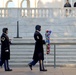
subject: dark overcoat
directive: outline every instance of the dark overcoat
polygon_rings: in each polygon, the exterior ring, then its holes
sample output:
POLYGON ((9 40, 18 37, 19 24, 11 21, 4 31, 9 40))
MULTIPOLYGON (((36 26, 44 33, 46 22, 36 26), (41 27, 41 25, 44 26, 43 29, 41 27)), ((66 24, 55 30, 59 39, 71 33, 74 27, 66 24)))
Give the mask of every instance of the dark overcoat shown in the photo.
POLYGON ((63 6, 66 7, 71 7, 71 4, 69 2, 67 5, 67 3, 63 6))
POLYGON ((76 1, 74 4, 74 7, 76 7, 76 1))
POLYGON ((40 32, 36 31, 35 30, 34 36, 35 42, 36 40, 35 44, 35 48, 33 56, 34 61, 35 60, 44 60, 44 53, 43 44, 45 44, 45 41, 44 41, 42 36, 40 32))
POLYGON ((8 36, 4 33, 1 35, 1 60, 5 61, 3 60, 9 60, 10 58, 10 43, 11 43, 8 36))

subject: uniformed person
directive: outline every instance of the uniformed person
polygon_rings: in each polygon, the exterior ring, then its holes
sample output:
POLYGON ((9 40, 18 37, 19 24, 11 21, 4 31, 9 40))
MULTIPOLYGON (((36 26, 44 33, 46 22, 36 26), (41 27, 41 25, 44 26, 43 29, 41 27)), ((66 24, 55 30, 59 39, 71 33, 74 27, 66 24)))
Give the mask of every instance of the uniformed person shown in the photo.
POLYGON ((71 7, 71 3, 70 5, 69 0, 67 0, 67 1, 64 5, 64 7, 71 7))
POLYGON ((74 4, 74 7, 76 7, 76 1, 74 4))
POLYGON ((0 65, 1 67, 4 63, 4 67, 5 71, 11 71, 13 70, 9 68, 9 61, 8 61, 10 58, 10 47, 11 41, 9 39, 8 34, 7 36, 8 32, 8 28, 3 28, 3 32, 1 36, 1 58, 0 65))
POLYGON ((39 67, 40 71, 47 71, 44 67, 44 62, 43 64, 44 58, 44 53, 43 44, 45 44, 45 41, 44 41, 42 36, 40 32, 41 30, 41 26, 40 25, 36 25, 35 29, 36 29, 35 33, 34 34, 34 38, 36 42, 35 43, 35 49, 33 57, 33 61, 29 63, 29 66, 32 71, 32 66, 34 66, 39 60, 39 65, 40 69, 39 67))

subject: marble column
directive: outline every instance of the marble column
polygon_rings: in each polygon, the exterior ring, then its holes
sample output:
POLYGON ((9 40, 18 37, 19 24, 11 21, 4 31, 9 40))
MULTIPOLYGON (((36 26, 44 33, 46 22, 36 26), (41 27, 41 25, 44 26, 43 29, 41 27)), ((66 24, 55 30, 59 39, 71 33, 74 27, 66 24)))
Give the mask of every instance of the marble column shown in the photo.
POLYGON ((5 7, 8 7, 8 3, 11 2, 12 2, 12 0, 8 0, 5 4, 4 8, 5 7))
POLYGON ((30 8, 30 0, 27 0, 27 8, 30 8))
POLYGON ((37 7, 36 2, 37 4, 37 0, 35 0, 35 9, 37 7))

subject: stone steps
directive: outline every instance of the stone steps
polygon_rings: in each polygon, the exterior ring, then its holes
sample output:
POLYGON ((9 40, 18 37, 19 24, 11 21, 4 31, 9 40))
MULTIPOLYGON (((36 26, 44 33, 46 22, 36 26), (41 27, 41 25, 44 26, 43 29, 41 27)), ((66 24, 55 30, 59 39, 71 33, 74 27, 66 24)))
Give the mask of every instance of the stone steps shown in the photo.
MULTIPOLYGON (((11 55, 10 66, 13 67, 24 67, 29 65, 27 64, 31 61, 32 61, 33 54, 34 50, 34 42, 36 42, 31 39, 24 39, 20 38, 18 39, 13 39, 12 41, 13 45, 11 45, 10 49, 11 47, 10 51, 11 49, 11 55)), ((56 63, 57 67, 59 65, 61 66, 64 65, 62 66, 70 64, 76 65, 76 46, 74 45, 56 45, 56 63)), ((51 46, 51 50, 49 55, 46 55, 46 48, 45 44, 44 47, 45 61, 44 62, 46 66, 50 66, 54 65, 54 48, 53 44, 51 46)), ((57 44, 58 43, 62 43, 60 42, 64 43, 71 42, 69 43, 73 42, 71 43, 75 42, 75 39, 67 39, 69 40, 65 39, 62 39, 61 41, 61 38, 59 42, 59 39, 55 39, 52 39, 51 43, 53 43, 55 43, 56 41, 57 40, 57 44)), ((39 65, 38 62, 37 65, 39 65)))

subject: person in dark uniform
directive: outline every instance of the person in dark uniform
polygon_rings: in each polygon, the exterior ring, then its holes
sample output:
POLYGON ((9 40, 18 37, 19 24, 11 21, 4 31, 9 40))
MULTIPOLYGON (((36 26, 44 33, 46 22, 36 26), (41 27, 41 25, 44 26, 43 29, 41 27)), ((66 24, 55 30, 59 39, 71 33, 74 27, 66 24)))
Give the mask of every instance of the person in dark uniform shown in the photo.
POLYGON ((71 3, 70 5, 69 0, 67 0, 67 1, 64 6, 65 7, 71 7, 71 3))
POLYGON ((71 15, 71 9, 67 9, 71 7, 71 3, 70 5, 69 0, 67 0, 67 1, 64 5, 65 8, 66 6, 65 13, 66 11, 65 15, 68 16, 70 13, 71 15))
POLYGON ((74 4, 74 7, 76 7, 76 1, 74 4))
POLYGON ((35 43, 35 48, 33 56, 33 61, 29 63, 29 66, 32 71, 32 66, 34 66, 39 60, 39 65, 40 69, 39 67, 40 71, 47 71, 44 67, 44 62, 43 64, 44 58, 44 53, 43 44, 45 44, 45 41, 44 41, 42 36, 40 32, 41 30, 41 26, 40 25, 36 25, 35 30, 36 28, 36 30, 34 34, 34 38, 36 42, 35 43))
POLYGON ((9 39, 8 34, 7 36, 8 32, 8 28, 3 28, 3 32, 1 36, 1 58, 0 65, 1 67, 4 63, 4 67, 5 71, 11 71, 13 70, 9 68, 9 61, 8 61, 10 58, 10 47, 11 41, 9 39))

